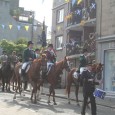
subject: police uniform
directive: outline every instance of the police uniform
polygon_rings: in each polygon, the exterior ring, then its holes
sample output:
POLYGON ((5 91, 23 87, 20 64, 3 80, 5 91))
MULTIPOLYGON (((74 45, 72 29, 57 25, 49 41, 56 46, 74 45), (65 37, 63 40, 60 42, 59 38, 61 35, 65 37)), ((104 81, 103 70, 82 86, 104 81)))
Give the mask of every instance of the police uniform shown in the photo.
POLYGON ((95 98, 93 94, 93 93, 95 89, 95 85, 99 85, 99 83, 94 81, 93 78, 94 80, 95 74, 91 72, 88 70, 84 71, 83 71, 81 75, 81 79, 83 82, 83 103, 81 113, 81 115, 85 115, 85 111, 87 104, 88 98, 90 98, 91 105, 91 109, 92 115, 96 115, 96 105, 95 98))

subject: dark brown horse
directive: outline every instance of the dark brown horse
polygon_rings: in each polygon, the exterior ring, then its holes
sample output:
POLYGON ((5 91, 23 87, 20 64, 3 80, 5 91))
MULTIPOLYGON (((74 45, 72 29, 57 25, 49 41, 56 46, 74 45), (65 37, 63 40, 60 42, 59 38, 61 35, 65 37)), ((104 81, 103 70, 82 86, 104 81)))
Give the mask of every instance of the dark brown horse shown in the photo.
POLYGON ((6 63, 2 66, 1 71, 2 84, 3 88, 2 86, 2 91, 4 91, 4 87, 6 87, 6 91, 10 91, 10 81, 12 77, 13 73, 13 69, 9 60, 9 58, 6 63))
MULTIPOLYGON (((55 85, 56 87, 58 80, 59 75, 60 77, 60 73, 61 75, 64 68, 66 71, 70 71, 69 62, 67 61, 69 61, 66 57, 61 61, 57 62, 54 66, 55 67, 52 67, 46 78, 49 83, 50 83, 49 92, 48 103, 50 103, 50 97, 52 93, 53 95, 53 99, 54 105, 56 105, 55 96, 55 85)), ((38 87, 39 87, 42 82, 41 82, 38 87)))
MULTIPOLYGON (((77 105, 79 105, 78 95, 80 83, 80 77, 75 78, 73 75, 74 73, 77 69, 78 68, 74 68, 68 73, 67 80, 67 84, 66 91, 68 95, 68 102, 70 105, 70 89, 73 82, 75 85, 75 93, 77 105)), ((97 64, 93 64, 92 66, 92 70, 95 74, 95 80, 100 80, 101 78, 102 71, 103 65, 104 64, 99 63, 97 64)))
MULTIPOLYGON (((32 86, 33 87, 32 92, 31 100, 35 103, 37 102, 36 98, 37 90, 37 85, 39 81, 40 75, 41 61, 43 59, 37 59, 35 60, 31 63, 29 71, 27 73, 28 82, 30 82, 32 86), (33 97, 33 93, 34 95, 34 100, 33 97)), ((22 64, 17 64, 15 67, 15 78, 17 82, 17 84, 18 84, 14 95, 14 99, 16 99, 17 90, 19 89, 20 95, 21 93, 21 87, 20 87, 22 83, 21 78, 21 74, 20 76, 19 69, 21 68, 22 64)))

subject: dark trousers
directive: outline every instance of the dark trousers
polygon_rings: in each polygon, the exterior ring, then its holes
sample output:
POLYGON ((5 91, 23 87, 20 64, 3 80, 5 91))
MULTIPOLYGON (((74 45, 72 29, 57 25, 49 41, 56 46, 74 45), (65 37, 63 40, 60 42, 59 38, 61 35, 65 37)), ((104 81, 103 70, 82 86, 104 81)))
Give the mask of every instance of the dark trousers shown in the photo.
POLYGON ((90 98, 91 106, 91 111, 92 115, 96 115, 96 106, 95 97, 93 96, 93 92, 91 93, 85 93, 83 96, 83 102, 82 106, 81 115, 85 115, 85 111, 87 104, 88 98, 90 98))

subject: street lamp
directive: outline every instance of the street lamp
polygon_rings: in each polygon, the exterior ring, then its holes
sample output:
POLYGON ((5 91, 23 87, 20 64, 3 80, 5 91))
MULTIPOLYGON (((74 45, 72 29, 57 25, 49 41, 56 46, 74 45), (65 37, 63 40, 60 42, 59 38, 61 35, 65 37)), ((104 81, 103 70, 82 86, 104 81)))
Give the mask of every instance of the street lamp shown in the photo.
POLYGON ((32 26, 31 29, 31 41, 33 41, 33 37, 34 33, 33 31, 34 21, 35 15, 34 11, 30 11, 30 17, 32 26))

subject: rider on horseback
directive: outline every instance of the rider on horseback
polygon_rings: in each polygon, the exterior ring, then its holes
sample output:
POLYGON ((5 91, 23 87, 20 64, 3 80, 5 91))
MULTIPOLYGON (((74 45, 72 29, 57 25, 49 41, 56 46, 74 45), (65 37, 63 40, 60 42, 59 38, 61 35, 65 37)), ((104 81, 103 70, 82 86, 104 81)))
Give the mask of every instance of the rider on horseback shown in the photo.
POLYGON ((83 71, 87 70, 87 67, 86 67, 88 63, 88 53, 87 49, 83 49, 82 53, 84 54, 80 56, 80 62, 79 69, 80 75, 83 71))
POLYGON ((29 66, 31 63, 35 58, 35 54, 33 50, 32 51, 33 46, 33 42, 32 41, 28 41, 28 45, 26 46, 28 46, 24 51, 23 56, 23 60, 24 64, 23 62, 21 73, 24 81, 24 77, 26 79, 25 77, 26 75, 27 70, 28 72, 29 66))
POLYGON ((46 54, 47 60, 47 67, 48 71, 47 74, 48 74, 52 67, 52 65, 53 67, 56 61, 56 53, 54 49, 53 48, 53 44, 49 44, 48 47, 46 54))
POLYGON ((1 53, 3 54, 0 56, 1 66, 1 68, 5 65, 8 59, 8 57, 5 50, 1 53))

